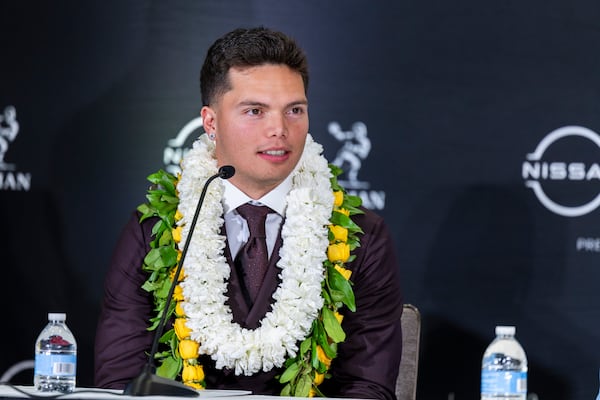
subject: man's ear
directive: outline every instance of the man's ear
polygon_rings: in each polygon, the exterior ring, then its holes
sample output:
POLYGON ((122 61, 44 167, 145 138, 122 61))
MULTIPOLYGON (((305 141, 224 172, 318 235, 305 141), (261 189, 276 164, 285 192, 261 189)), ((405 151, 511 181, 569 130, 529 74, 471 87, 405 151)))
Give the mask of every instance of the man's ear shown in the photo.
POLYGON ((217 132, 216 121, 216 114, 215 110, 208 106, 203 106, 200 113, 202 118, 204 129, 207 134, 213 134, 217 132))

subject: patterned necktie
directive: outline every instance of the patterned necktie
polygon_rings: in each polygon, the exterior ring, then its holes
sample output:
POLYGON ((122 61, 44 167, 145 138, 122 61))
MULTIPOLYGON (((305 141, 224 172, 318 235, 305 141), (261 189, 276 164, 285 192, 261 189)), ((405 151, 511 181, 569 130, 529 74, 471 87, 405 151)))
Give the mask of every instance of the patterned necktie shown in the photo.
POLYGON ((247 221, 249 232, 249 237, 247 242, 240 250, 236 258, 236 263, 240 263, 241 267, 244 272, 244 282, 249 294, 251 300, 254 301, 259 290, 262 284, 263 278, 268 266, 268 255, 266 241, 265 223, 267 215, 274 211, 267 206, 257 206, 247 203, 237 208, 238 213, 247 221))

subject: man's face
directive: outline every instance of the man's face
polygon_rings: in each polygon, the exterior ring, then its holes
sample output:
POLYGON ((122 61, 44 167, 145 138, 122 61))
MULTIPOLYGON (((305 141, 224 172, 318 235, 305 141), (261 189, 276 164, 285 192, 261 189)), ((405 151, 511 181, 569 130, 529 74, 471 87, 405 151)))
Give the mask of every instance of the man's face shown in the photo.
POLYGON ((202 115, 206 132, 215 134, 216 146, 215 154, 219 166, 230 165, 235 167, 237 173, 229 180, 251 198, 259 198, 282 182, 292 171, 301 157, 308 130, 308 108, 302 76, 285 65, 266 65, 242 69, 230 69, 229 74, 230 90, 218 99, 216 104, 203 107, 202 115))

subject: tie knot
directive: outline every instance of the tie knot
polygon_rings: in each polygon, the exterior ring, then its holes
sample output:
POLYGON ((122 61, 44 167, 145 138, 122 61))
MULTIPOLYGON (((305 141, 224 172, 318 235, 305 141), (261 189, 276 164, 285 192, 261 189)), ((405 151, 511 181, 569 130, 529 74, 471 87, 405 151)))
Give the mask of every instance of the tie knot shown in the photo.
POLYGON ((267 206, 259 206, 247 203, 237 207, 238 213, 247 221, 249 230, 251 235, 256 236, 265 236, 265 226, 266 216, 270 213, 275 212, 267 206))

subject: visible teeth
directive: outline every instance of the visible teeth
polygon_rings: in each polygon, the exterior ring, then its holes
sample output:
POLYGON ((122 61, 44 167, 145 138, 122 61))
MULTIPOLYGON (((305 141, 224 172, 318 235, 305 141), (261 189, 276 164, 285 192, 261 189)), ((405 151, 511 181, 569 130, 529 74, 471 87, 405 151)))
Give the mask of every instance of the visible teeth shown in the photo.
POLYGON ((268 150, 270 151, 266 151, 263 153, 270 155, 276 156, 280 156, 285 154, 285 151, 283 150, 268 150))

